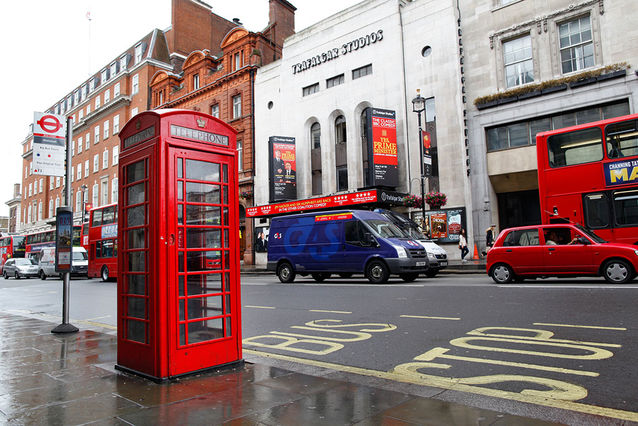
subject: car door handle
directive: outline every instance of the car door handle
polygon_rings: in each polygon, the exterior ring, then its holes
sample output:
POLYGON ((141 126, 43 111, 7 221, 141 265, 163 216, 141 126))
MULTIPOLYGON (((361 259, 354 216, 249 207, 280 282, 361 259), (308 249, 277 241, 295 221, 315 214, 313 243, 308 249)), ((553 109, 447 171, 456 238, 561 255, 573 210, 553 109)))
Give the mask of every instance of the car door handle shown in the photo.
POLYGON ((555 250, 555 248, 550 248, 548 249, 550 252, 555 250))
POLYGON ((512 249, 507 249, 506 252, 512 252, 512 249))

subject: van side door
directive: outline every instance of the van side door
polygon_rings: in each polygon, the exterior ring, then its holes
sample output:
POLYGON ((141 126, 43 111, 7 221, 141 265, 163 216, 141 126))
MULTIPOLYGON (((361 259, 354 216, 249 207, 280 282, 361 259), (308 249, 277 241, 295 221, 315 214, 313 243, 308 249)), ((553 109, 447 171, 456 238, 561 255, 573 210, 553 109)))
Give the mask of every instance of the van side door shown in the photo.
POLYGON ((376 245, 371 244, 366 238, 367 228, 358 220, 354 220, 344 223, 344 237, 343 252, 340 261, 343 262, 343 271, 360 273, 364 272, 365 263, 372 251, 376 249, 376 245))

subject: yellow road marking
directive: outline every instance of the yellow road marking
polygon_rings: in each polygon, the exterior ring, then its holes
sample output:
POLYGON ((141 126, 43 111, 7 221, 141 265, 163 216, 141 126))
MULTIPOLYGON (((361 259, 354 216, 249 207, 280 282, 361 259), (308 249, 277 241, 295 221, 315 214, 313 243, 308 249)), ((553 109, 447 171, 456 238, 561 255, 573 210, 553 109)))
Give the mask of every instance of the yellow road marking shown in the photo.
POLYGON ((310 312, 328 313, 345 314, 352 314, 352 312, 346 311, 341 311, 327 310, 311 309, 310 312))
POLYGON ((616 409, 600 407, 564 400, 552 399, 517 393, 462 384, 449 380, 430 380, 412 376, 348 366, 337 364, 257 351, 243 348, 244 353, 270 358, 293 362, 350 373, 380 378, 400 382, 409 383, 465 392, 512 400, 544 406, 590 414, 631 421, 638 422, 638 413, 616 409))
POLYGON ((446 317, 428 316, 408 315, 400 315, 400 317, 405 318, 427 319, 449 320, 461 320, 461 318, 451 317, 446 317))
POLYGON ((533 325, 544 326, 566 327, 581 328, 596 329, 611 330, 626 331, 627 329, 623 327, 613 327, 595 326, 575 325, 563 324, 541 323, 533 323, 533 325))
POLYGON ((265 306, 248 305, 244 305, 244 307, 248 308, 265 309, 276 309, 275 307, 265 306))

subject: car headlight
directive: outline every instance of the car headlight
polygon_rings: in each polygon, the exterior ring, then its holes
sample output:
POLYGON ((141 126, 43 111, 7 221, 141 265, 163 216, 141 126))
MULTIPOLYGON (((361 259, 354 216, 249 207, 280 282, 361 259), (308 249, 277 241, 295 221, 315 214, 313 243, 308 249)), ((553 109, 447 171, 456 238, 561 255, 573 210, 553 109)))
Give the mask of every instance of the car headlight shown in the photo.
POLYGON ((408 256, 407 252, 405 248, 400 246, 394 246, 395 250, 396 248, 398 258, 407 258, 408 256))
POLYGON ((436 255, 434 253, 430 252, 428 252, 427 255, 428 259, 432 260, 436 260, 436 255))
POLYGON ((638 257, 638 250, 634 250, 634 252, 638 257))

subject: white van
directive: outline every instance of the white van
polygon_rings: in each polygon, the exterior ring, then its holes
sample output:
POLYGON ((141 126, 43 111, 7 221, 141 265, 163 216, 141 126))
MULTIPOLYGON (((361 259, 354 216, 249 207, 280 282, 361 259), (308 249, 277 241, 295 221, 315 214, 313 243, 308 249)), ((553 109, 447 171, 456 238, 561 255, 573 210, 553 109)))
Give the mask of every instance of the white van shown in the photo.
MULTIPOLYGON (((38 274, 41 279, 44 280, 49 276, 61 276, 55 269, 55 261, 56 251, 55 247, 51 247, 42 249, 39 262, 39 270, 38 274)), ((88 255, 86 251, 83 247, 72 247, 72 265, 71 276, 88 276, 88 255)))

